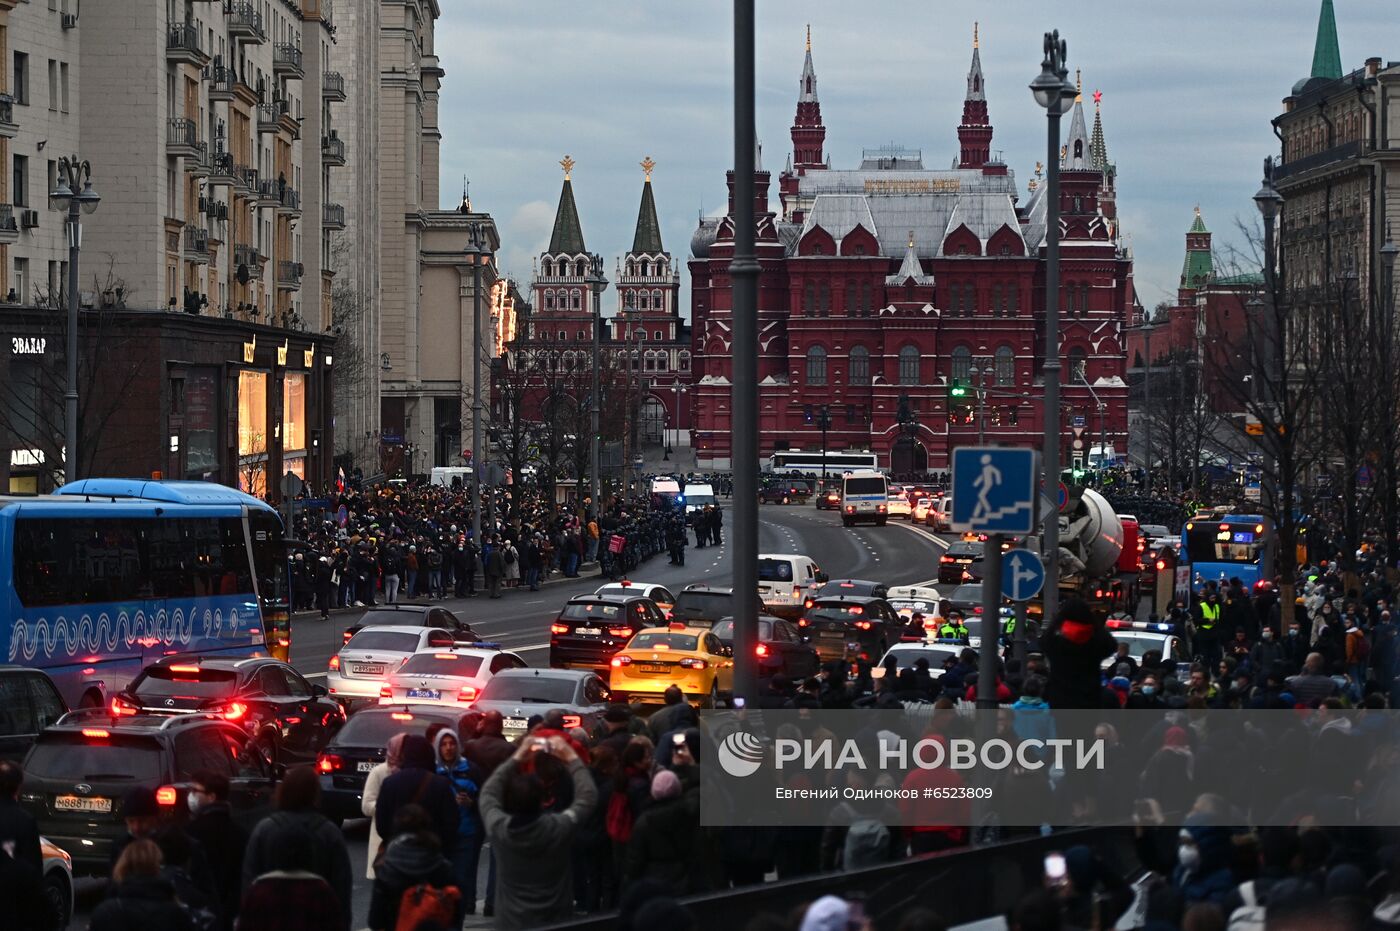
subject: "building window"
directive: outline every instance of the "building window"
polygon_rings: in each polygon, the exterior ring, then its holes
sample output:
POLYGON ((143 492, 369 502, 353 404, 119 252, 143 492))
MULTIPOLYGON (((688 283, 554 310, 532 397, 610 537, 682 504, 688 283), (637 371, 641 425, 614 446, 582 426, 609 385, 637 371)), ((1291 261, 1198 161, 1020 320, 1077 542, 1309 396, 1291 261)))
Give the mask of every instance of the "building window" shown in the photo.
POLYGON ((640 309, 644 310, 649 309, 649 299, 646 292, 640 292, 640 296, 638 302, 640 309))
POLYGON ((546 259, 542 264, 542 274, 547 277, 553 275, 553 263, 546 259))
POLYGON ((19 52, 15 52, 13 56, 13 78, 11 92, 16 104, 29 105, 28 54, 19 52))
POLYGON ((1019 288, 1013 284, 1009 289, 1009 312, 1011 316, 1019 313, 1019 288))
POLYGON ((1081 285, 1081 298, 1080 303, 1081 313, 1087 315, 1090 310, 1089 304, 1090 288, 1088 284, 1081 285))
POLYGON ((978 311, 977 294, 974 284, 969 283, 965 285, 965 294, 966 304, 969 316, 974 314, 978 311))
POLYGON ((561 341, 565 341, 567 338, 567 332, 562 330, 558 334, 558 339, 561 341))
POLYGON ((993 315, 1000 316, 1003 304, 1002 289, 1001 284, 994 284, 992 289, 991 304, 991 308, 993 315))
POLYGON ((544 298, 544 305, 547 310, 552 310, 555 306, 555 296, 553 291, 546 291, 544 298))
POLYGON ((683 351, 679 353, 678 368, 682 371, 688 371, 690 368, 690 355, 688 351, 683 351))
POLYGON ((663 331, 658 330, 653 332, 653 338, 658 341, 664 339, 663 331))
POLYGON ((58 108, 58 92, 59 88, 58 73, 58 62, 53 59, 48 59, 48 87, 49 109, 56 112, 58 108))
POLYGON ((831 295, 829 283, 825 281, 821 281, 819 288, 819 295, 818 316, 826 317, 830 315, 830 307, 831 295))
POLYGON ((855 346, 850 350, 849 367, 849 384, 855 386, 870 385, 869 352, 864 346, 855 346))
POLYGON ((969 382, 972 357, 970 349, 965 346, 958 346, 953 351, 951 357, 951 377, 955 380, 965 384, 969 382))
POLYGON ((860 315, 860 309, 858 303, 858 293, 855 279, 847 279, 845 286, 845 300, 846 312, 848 316, 856 316, 860 315))
POLYGON ((806 383, 811 386, 824 386, 827 382, 827 352, 822 346, 813 346, 808 350, 806 358, 806 383))
POLYGON ((804 288, 802 309, 804 314, 809 316, 815 314, 815 283, 809 279, 805 284, 804 288))
POLYGON ((577 333, 577 338, 580 342, 588 339, 587 331, 583 330, 579 330, 577 333))
POLYGON ((582 305, 582 292, 576 288, 571 294, 571 305, 572 309, 577 310, 581 309, 582 305))
POLYGON ((21 304, 28 302, 27 288, 29 281, 29 259, 18 257, 14 259, 12 289, 21 304))
POLYGON ((918 348, 913 345, 907 345, 900 349, 898 358, 899 362, 899 384, 904 385, 920 385, 920 356, 918 348))
POLYGON ((25 207, 29 206, 28 191, 28 157, 19 155, 13 155, 13 183, 11 195, 14 206, 25 207))
POLYGON ((853 425, 858 423, 857 416, 857 406, 848 404, 845 408, 845 421, 847 425, 853 425))
POLYGON ((1003 345, 996 350, 995 359, 995 374, 997 386, 1010 386, 1015 384, 1015 358, 1013 349, 1007 345, 1003 345))
POLYGON ((669 370, 669 354, 661 350, 657 355, 656 370, 660 372, 664 372, 669 370))

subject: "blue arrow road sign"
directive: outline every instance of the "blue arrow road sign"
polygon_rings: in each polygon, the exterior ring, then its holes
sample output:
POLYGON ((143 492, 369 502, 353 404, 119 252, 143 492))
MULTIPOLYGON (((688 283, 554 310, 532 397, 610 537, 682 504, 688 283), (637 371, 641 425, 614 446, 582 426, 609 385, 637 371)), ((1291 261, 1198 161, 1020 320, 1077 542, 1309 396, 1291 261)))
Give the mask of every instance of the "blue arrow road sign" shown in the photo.
POLYGON ((1002 594, 1013 601, 1026 601, 1039 594, 1044 584, 1046 575, 1043 563, 1038 554, 1025 549, 1012 549, 1002 555, 1002 594))
POLYGON ((1034 450, 996 447, 969 447, 955 449, 953 456, 953 488, 952 529, 959 531, 1018 534, 1028 533, 1033 529, 1036 504, 1036 458, 1034 450))

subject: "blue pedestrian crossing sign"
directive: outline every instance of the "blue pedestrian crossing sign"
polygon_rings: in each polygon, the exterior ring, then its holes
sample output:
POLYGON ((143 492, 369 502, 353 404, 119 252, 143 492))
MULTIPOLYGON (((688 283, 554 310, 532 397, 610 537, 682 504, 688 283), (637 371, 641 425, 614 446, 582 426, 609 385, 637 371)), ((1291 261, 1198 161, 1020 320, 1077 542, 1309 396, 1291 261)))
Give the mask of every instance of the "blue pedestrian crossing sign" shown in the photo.
POLYGON ((1026 534, 1033 530, 1036 507, 1036 457, 1035 450, 997 447, 966 447, 953 450, 953 503, 951 525, 953 530, 963 532, 1026 534))
POLYGON ((1045 582, 1046 575, 1043 563, 1039 555, 1031 551, 1022 549, 1012 549, 1002 555, 1002 595, 1013 601, 1027 601, 1039 594, 1045 582))

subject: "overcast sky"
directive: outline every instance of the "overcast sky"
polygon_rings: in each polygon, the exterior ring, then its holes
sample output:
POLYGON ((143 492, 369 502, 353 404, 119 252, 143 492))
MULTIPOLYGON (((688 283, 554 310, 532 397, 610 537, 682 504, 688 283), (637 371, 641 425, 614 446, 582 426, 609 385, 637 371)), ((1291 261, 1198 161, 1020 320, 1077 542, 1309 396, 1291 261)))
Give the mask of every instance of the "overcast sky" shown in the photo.
MULTIPOLYGON (((443 207, 457 206, 462 175, 470 176, 473 205, 492 214, 502 230, 502 268, 528 285, 532 259, 547 246, 562 179, 559 161, 567 152, 577 161, 572 180, 587 247, 604 255, 611 279, 615 258, 630 248, 641 190, 643 156, 657 161, 653 182, 666 247, 684 262, 699 211, 714 213, 725 207, 725 171, 732 161, 732 6, 723 0, 585 0, 444 0, 436 47, 446 72, 441 99, 443 207)), ((1085 94, 1101 89, 1107 150, 1118 167, 1118 213, 1135 254, 1137 291, 1147 307, 1174 296, 1194 207, 1199 204, 1216 240, 1238 241, 1237 218, 1253 224, 1263 158, 1278 149, 1269 123, 1295 80, 1309 73, 1320 0, 1187 0, 1059 5, 1059 16, 1032 0, 1005 0, 980 6, 981 48, 994 141, 1022 190, 1045 149, 1045 118, 1026 87, 1040 67, 1042 33, 1057 26, 1068 41, 1070 70, 1082 69, 1085 94)), ((765 167, 773 172, 771 208, 778 210, 777 179, 788 154, 807 22, 811 24, 818 89, 833 167, 857 167, 862 148, 892 143, 921 150, 928 168, 946 168, 953 160, 971 47, 974 5, 906 0, 852 4, 843 0, 761 0, 758 18, 758 129, 765 167)), ((1389 0, 1336 0, 1343 69, 1357 68, 1371 55, 1399 57, 1400 23, 1389 0)), ((611 288, 604 298, 605 313, 617 306, 611 288)), ((683 306, 688 311, 688 279, 683 274, 683 306)))

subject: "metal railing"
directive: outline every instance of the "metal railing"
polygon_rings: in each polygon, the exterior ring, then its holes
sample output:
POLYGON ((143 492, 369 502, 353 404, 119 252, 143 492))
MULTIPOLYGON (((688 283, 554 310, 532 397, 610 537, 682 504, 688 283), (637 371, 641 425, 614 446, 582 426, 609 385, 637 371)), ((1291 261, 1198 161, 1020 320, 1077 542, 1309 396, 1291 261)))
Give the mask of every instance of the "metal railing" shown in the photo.
POLYGON ((300 74, 303 70, 303 54, 301 49, 295 45, 281 44, 274 49, 274 68, 288 69, 300 74))
POLYGON ((0 231, 11 232, 18 232, 18 225, 15 214, 15 207, 13 204, 5 203, 0 205, 0 231))
POLYGON ((214 65, 204 69, 204 75, 210 84, 209 91, 211 95, 218 95, 229 97, 233 95, 238 79, 236 72, 232 68, 222 65, 214 65))
POLYGON ((192 120, 182 117, 170 117, 168 121, 168 146, 195 147, 198 143, 198 125, 192 120))
POLYGON ((198 27, 192 23, 178 23, 170 25, 167 34, 167 51, 188 53, 197 56, 202 56, 203 52, 200 42, 200 35, 198 27))
POLYGON ((323 204, 323 227, 337 227, 344 228, 346 221, 346 212, 344 206, 337 204, 323 204))
POLYGON ((232 3, 227 9, 229 30, 244 32, 254 35, 261 41, 266 39, 262 15, 253 3, 246 0, 232 3))
POLYGON ((277 279, 279 283, 299 285, 304 273, 304 267, 302 263, 287 261, 278 261, 277 279))
POLYGON ((284 109, 278 102, 257 104, 257 121, 259 131, 275 131, 284 109))
POLYGON ((1360 157, 1369 153, 1370 149, 1369 141, 1357 140, 1328 148, 1329 149, 1283 163, 1275 166, 1273 179, 1276 183, 1292 176, 1337 162, 1360 157))
POLYGON ((234 173, 235 179, 239 185, 251 192, 256 193, 259 188, 259 171, 255 168, 240 165, 235 167, 234 173))
POLYGON ((338 137, 322 137, 322 157, 324 161, 335 161, 344 162, 346 155, 346 146, 344 141, 338 137))
POLYGON ((209 253, 209 232, 206 228, 186 227, 184 231, 184 248, 187 253, 204 254, 209 253))
POLYGON ((0 93, 0 123, 9 124, 14 124, 14 97, 7 93, 0 93))
POLYGON ((323 96, 337 96, 344 98, 346 92, 345 85, 345 79, 341 73, 335 71, 323 72, 322 81, 322 92, 323 96))

